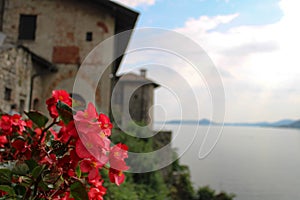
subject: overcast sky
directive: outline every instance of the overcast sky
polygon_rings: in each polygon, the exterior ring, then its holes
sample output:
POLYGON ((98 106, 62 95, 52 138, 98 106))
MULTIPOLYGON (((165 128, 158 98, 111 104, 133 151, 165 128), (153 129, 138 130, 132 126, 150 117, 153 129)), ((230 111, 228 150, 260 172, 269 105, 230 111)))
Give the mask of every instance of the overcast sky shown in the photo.
MULTIPOLYGON (((226 110, 225 121, 229 122, 240 121, 250 122, 257 121, 274 121, 287 118, 294 119, 300 119, 300 63, 299 59, 300 33, 299 19, 300 15, 300 1, 292 0, 193 0, 187 1, 177 0, 115 0, 141 13, 137 24, 137 28, 150 27, 157 27, 175 31, 190 38, 202 48, 211 59, 220 74, 226 95, 225 106, 226 110)), ((207 87, 201 77, 194 77, 192 72, 179 60, 167 58, 162 52, 160 55, 155 55, 157 64, 150 64, 142 66, 133 63, 134 58, 141 57, 137 54, 125 58, 119 72, 134 71, 142 67, 148 69, 148 77, 164 86, 157 89, 155 93, 155 117, 156 121, 182 118, 182 109, 193 111, 197 108, 198 112, 184 115, 184 119, 211 118, 213 106, 210 99, 211 88, 207 87), (177 81, 178 76, 186 80, 188 86, 177 81), (193 99, 195 97, 192 91, 196 93, 198 105, 193 99)), ((156 52, 146 51, 142 54, 148 54, 150 58, 156 52)))

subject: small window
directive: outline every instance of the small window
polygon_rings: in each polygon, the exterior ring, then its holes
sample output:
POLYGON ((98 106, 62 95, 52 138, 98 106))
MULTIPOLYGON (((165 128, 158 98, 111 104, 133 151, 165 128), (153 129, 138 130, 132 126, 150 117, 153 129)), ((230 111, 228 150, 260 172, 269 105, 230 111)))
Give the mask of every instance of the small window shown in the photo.
POLYGON ((33 110, 38 110, 39 104, 39 99, 37 98, 35 98, 33 102, 33 110))
POLYGON ((20 16, 19 27, 19 35, 18 39, 21 40, 35 40, 36 25, 36 21, 37 17, 36 15, 25 15, 21 14, 20 16))
POLYGON ((11 94, 12 90, 9 88, 5 88, 4 100, 8 100, 7 101, 11 100, 11 94))
POLYGON ((23 113, 25 109, 25 100, 23 99, 20 100, 19 113, 23 113))
POLYGON ((86 35, 86 41, 92 41, 93 39, 93 33, 91 32, 87 32, 86 35))

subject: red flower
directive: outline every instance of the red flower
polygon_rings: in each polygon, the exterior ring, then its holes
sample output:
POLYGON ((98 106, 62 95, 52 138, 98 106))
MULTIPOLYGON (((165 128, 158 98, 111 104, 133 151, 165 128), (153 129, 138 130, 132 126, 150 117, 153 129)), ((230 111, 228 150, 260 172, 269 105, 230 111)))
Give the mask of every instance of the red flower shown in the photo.
POLYGON ((73 200, 75 199, 70 197, 70 192, 66 192, 65 196, 60 199, 63 200, 73 200))
POLYGON ((21 120, 21 115, 16 114, 12 116, 11 119, 12 125, 18 127, 19 131, 21 132, 25 130, 25 126, 27 125, 25 121, 21 120))
POLYGON ((129 168, 124 160, 126 158, 128 158, 128 147, 125 145, 120 143, 112 147, 109 156, 110 167, 109 172, 109 177, 111 182, 116 184, 119 185, 124 182, 125 178, 125 176, 122 171, 126 170, 130 169, 129 168))
POLYGON ((42 133, 42 129, 40 128, 36 128, 34 129, 35 135, 39 137, 42 133))
POLYGON ((102 168, 103 164, 102 164, 90 159, 86 159, 80 162, 80 168, 82 172, 87 173, 87 172, 89 173, 88 176, 89 181, 92 181, 100 178, 99 172, 99 168, 102 168))
POLYGON ((106 151, 99 142, 102 142, 96 138, 95 140, 85 140, 84 143, 80 140, 77 140, 76 145, 76 152, 79 158, 87 158, 96 159, 96 160, 104 165, 108 161, 108 157, 106 155, 106 151))
POLYGON ((70 156, 71 162, 69 162, 70 167, 71 167, 75 169, 75 168, 77 165, 80 159, 76 153, 76 150, 71 150, 70 152, 70 156))
POLYGON ((76 126, 78 133, 86 135, 86 134, 101 133, 102 131, 101 127, 100 129, 100 125, 99 123, 85 120, 81 120, 83 121, 76 121, 76 126))
POLYGON ((56 118, 58 117, 58 113, 56 107, 56 103, 57 103, 56 99, 52 97, 53 98, 50 98, 46 101, 47 107, 48 110, 50 115, 52 118, 56 118))
POLYGON ((119 186, 119 185, 123 183, 125 179, 125 176, 123 172, 112 168, 110 168, 109 171, 109 177, 111 182, 114 183, 119 186))
POLYGON ((76 129, 75 126, 74 121, 70 121, 68 125, 64 126, 60 129, 60 131, 58 135, 60 141, 64 142, 62 143, 67 143, 70 138, 73 137, 75 139, 79 138, 78 137, 78 134, 76 129))
POLYGON ((98 118, 98 114, 95 107, 92 103, 89 103, 87 109, 84 111, 78 111, 74 117, 74 120, 79 121, 85 121, 83 120, 90 121, 94 121, 98 118))
POLYGON ((95 107, 92 103, 89 103, 85 111, 78 111, 74 117, 75 123, 77 130, 80 135, 80 139, 76 143, 76 151, 77 155, 81 158, 85 158, 96 159, 100 163, 104 164, 108 162, 108 158, 106 154, 110 149, 110 141, 107 137, 107 135, 110 135, 110 129, 112 126, 108 118, 104 115, 100 113, 99 117, 95 107), (108 134, 107 129, 109 132, 108 134))
POLYGON ((120 143, 118 143, 118 144, 112 147, 111 150, 111 154, 109 154, 113 156, 113 158, 118 159, 123 159, 128 158, 128 146, 124 144, 120 143))
POLYGON ((124 160, 126 158, 128 158, 128 147, 124 144, 119 143, 119 144, 116 145, 112 147, 110 152, 109 157, 110 166, 115 169, 123 171, 128 170, 129 168, 124 160))
POLYGON ((98 115, 96 109, 92 103, 89 103, 87 109, 84 111, 78 111, 74 117, 74 119, 76 122, 76 127, 80 133, 87 134, 92 132, 93 133, 104 133, 104 135, 109 136, 111 135, 112 124, 107 116, 103 114, 98 115))
POLYGON ((111 130, 113 126, 111 122, 110 121, 110 120, 106 115, 102 114, 100 114, 98 120, 100 122, 100 126, 101 128, 104 132, 106 136, 110 136, 111 134, 111 130))
POLYGON ((103 196, 104 196, 106 192, 106 188, 102 186, 100 186, 96 188, 91 188, 88 193, 89 199, 90 200, 103 200, 103 196))
POLYGON ((99 179, 95 179, 89 182, 95 186, 96 187, 91 187, 88 193, 89 199, 92 200, 103 200, 103 197, 106 193, 106 188, 102 186, 103 180, 100 181, 100 177, 99 179))
POLYGON ((8 194, 7 192, 0 190, 0 197, 2 197, 8 194))
POLYGON ((89 103, 87 109, 84 111, 78 111, 74 117, 76 127, 79 133, 83 134, 96 133, 100 133, 102 130, 100 124, 101 123, 97 121, 98 115, 96 109, 92 103, 89 103))
POLYGON ((69 175, 67 176, 73 177, 77 176, 76 175, 74 170, 73 169, 69 169, 67 173, 69 175))
POLYGON ((62 197, 58 196, 52 197, 53 200, 74 200, 74 198, 70 198, 70 192, 66 191, 68 192, 65 192, 65 196, 62 197))
POLYGON ((65 103, 70 106, 72 105, 72 100, 69 95, 65 90, 54 90, 52 93, 52 97, 56 99, 58 101, 64 102, 65 103))
POLYGON ((8 141, 6 136, 0 136, 0 147, 3 148, 6 143, 7 145, 8 141))
POLYGON ((55 154, 51 154, 48 156, 47 154, 45 157, 44 156, 40 162, 41 164, 45 164, 52 165, 54 163, 56 163, 57 159, 55 154))
POLYGON ((11 117, 7 115, 3 115, 1 118, 0 123, 0 127, 4 133, 10 135, 12 132, 12 124, 11 117))
POLYGON ((65 171, 63 172, 70 175, 68 176, 72 176, 68 173, 72 173, 72 170, 74 172, 77 166, 79 161, 81 160, 77 155, 75 151, 76 150, 71 150, 69 154, 64 155, 63 157, 58 159, 57 162, 57 166, 62 168, 65 171))
POLYGON ((25 122, 27 127, 30 128, 32 128, 33 122, 30 120, 26 120, 25 122))
POLYGON ((13 146, 16 150, 14 154, 15 159, 19 154, 26 156, 25 157, 27 158, 25 159, 30 159, 32 150, 31 151, 31 146, 26 143, 25 141, 18 139, 12 142, 12 148, 13 146))
POLYGON ((59 101, 63 102, 68 105, 71 106, 72 104, 72 100, 69 95, 65 90, 54 90, 52 93, 52 97, 50 98, 46 101, 47 107, 51 117, 53 118, 57 118, 58 117, 58 113, 56 107, 57 102, 59 101))

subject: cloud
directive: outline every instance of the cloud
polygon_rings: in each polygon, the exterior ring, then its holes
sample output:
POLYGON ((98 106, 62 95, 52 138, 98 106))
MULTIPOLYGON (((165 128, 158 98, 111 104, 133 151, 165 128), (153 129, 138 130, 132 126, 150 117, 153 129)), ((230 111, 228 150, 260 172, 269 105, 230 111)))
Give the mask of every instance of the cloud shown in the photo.
POLYGON ((206 16, 202 16, 196 19, 188 19, 183 27, 174 30, 188 36, 204 48, 223 75, 226 72, 231 75, 223 77, 227 94, 228 118, 239 120, 242 118, 255 121, 255 118, 276 119, 287 116, 290 111, 292 117, 296 118, 300 116, 295 114, 294 110, 300 108, 300 99, 296 92, 289 92, 296 89, 299 94, 300 78, 300 65, 299 54, 300 38, 299 40, 300 31, 297 27, 299 16, 300 18, 299 7, 300 2, 291 0, 281 0, 279 5, 284 15, 278 22, 272 24, 232 27, 225 31, 218 30, 221 24, 229 24, 235 19, 239 17, 239 14, 210 17, 206 16), (252 114, 245 113, 248 107, 253 111, 258 110, 252 114), (281 98, 273 99, 277 93, 281 93, 281 98), (285 109, 275 109, 284 106, 285 109), (260 115, 256 112, 264 113, 264 115, 260 115), (298 102, 297 107, 295 102, 298 102), (288 106, 289 104, 294 106, 288 106))
MULTIPOLYGON (((292 75, 294 78, 295 72, 300 73, 299 69, 295 68, 295 64, 300 64, 297 54, 299 45, 299 36, 300 32, 296 25, 298 23, 297 20, 300 16, 298 9, 299 7, 295 1, 287 0, 281 0, 280 6, 284 14, 283 18, 279 22, 262 26, 240 26, 231 28, 224 32, 218 30, 219 25, 232 22, 239 14, 212 17, 202 16, 197 19, 188 19, 184 27, 175 29, 177 31, 190 37, 203 47, 219 68, 225 69, 241 77, 245 77, 246 69, 251 69, 263 72, 265 76, 270 75, 274 72, 281 70, 284 72, 280 75, 292 75), (271 65, 273 70, 269 72, 260 69, 262 68, 270 68, 271 65)), ((274 84, 282 82, 280 78, 274 80, 274 84)))
POLYGON ((279 49, 279 46, 277 42, 275 41, 267 41, 263 42, 258 42, 248 43, 242 44, 238 46, 232 47, 228 49, 223 50, 222 54, 230 57, 235 56, 239 56, 237 57, 244 56, 245 56, 256 53, 262 53, 275 51, 279 49))
POLYGON ((155 4, 155 0, 112 0, 114 1, 130 7, 136 7, 142 5, 153 5, 155 4))
MULTIPOLYGON (((227 121, 244 121, 277 120, 281 118, 300 118, 299 112, 300 106, 300 78, 300 65, 299 54, 300 38, 299 40, 300 30, 297 26, 300 15, 298 11, 300 2, 292 0, 281 0, 279 5, 282 10, 284 15, 278 22, 264 25, 248 25, 232 27, 224 31, 218 28, 223 24, 229 24, 239 17, 239 13, 235 13, 228 15, 220 15, 211 17, 207 16, 201 16, 198 18, 192 18, 187 20, 183 27, 179 27, 173 30, 179 33, 190 38, 206 51, 218 69, 222 77, 226 93, 227 121)), ((192 70, 180 59, 161 52, 142 52, 125 57, 125 63, 133 68, 146 62, 151 63, 155 62, 169 67, 177 72, 186 79, 188 87, 184 88, 168 70, 159 73, 149 70, 149 77, 155 81, 166 80, 165 84, 180 91, 188 91, 186 88, 194 87, 197 92, 201 97, 199 103, 199 110, 201 110, 201 117, 208 117, 212 113, 206 110, 210 106, 209 97, 203 90, 205 87, 192 70)), ((178 106, 175 101, 172 103, 169 98, 165 98, 166 91, 162 89, 158 89, 156 95, 156 103, 163 105, 165 110, 170 113, 166 116, 180 116, 176 109, 178 106)), ((162 45, 172 44, 186 52, 191 54, 195 54, 189 45, 172 40, 172 37, 163 36, 160 38, 151 38, 151 43, 158 43, 162 45)), ((187 105, 193 105, 191 96, 187 93, 183 93, 181 102, 188 102, 187 105)), ((155 116, 155 120, 163 120, 158 112, 155 116)), ((141 44, 138 40, 135 44, 141 44)))
POLYGON ((191 34, 200 33, 202 34, 209 30, 211 30, 217 27, 221 24, 225 24, 230 22, 234 19, 238 17, 239 15, 238 13, 234 13, 236 14, 222 16, 222 15, 211 17, 205 16, 201 16, 197 19, 193 18, 188 19, 185 23, 185 26, 181 28, 176 29, 176 31, 190 35, 191 34))

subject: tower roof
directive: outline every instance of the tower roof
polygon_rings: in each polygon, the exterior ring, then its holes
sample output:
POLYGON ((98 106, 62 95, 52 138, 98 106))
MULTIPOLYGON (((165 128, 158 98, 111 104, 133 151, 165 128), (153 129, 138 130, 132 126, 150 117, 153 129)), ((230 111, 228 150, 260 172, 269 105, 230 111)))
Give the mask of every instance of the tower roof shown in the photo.
POLYGON ((160 85, 149 79, 143 76, 135 74, 136 73, 128 73, 126 74, 122 74, 116 78, 118 78, 118 81, 129 83, 135 83, 150 84, 154 85, 155 88, 160 86, 160 85))

